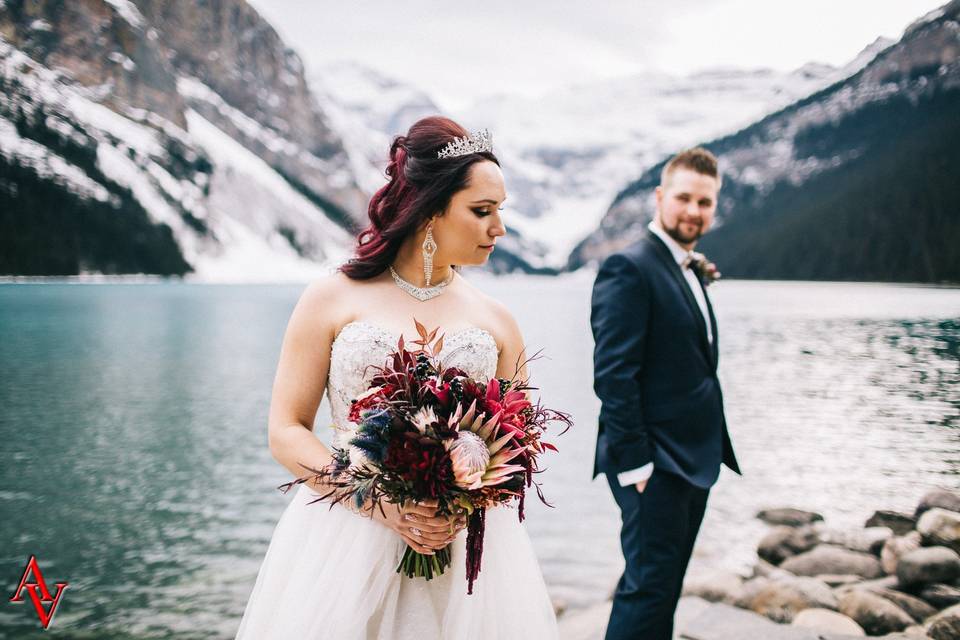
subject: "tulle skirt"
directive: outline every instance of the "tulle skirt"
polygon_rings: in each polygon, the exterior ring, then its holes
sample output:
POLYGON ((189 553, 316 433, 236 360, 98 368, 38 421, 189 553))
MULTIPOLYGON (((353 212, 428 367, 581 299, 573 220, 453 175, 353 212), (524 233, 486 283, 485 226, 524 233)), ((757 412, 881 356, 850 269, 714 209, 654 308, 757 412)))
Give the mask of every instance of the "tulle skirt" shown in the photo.
POLYGON ((239 628, 237 640, 297 639, 302 640, 437 640, 556 639, 558 635, 554 612, 526 530, 518 521, 516 509, 497 507, 487 512, 482 568, 471 595, 466 594, 465 561, 465 531, 451 544, 452 564, 443 575, 428 581, 422 578, 409 579, 395 572, 406 546, 393 530, 339 506, 308 504, 317 494, 302 485, 284 512, 276 528, 239 628))

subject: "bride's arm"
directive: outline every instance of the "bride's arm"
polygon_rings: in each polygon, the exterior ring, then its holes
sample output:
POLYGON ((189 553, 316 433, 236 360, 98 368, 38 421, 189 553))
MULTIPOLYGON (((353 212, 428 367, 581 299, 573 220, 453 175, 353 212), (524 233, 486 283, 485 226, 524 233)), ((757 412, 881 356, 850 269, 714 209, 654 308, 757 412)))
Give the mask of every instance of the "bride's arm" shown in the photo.
POLYGON ((530 354, 526 353, 523 337, 516 321, 507 308, 497 301, 494 305, 494 314, 498 325, 496 335, 500 343, 497 370, 497 378, 527 380, 528 376, 526 362, 530 354))
MULTIPOLYGON (((269 447, 273 457, 296 477, 312 476, 306 485, 321 494, 327 493, 331 487, 317 481, 303 465, 319 470, 332 460, 331 452, 312 433, 313 424, 324 392, 330 363, 331 346, 337 330, 348 318, 340 317, 336 302, 344 293, 339 275, 310 285, 297 303, 286 330, 273 387, 268 424, 269 447)), ((428 554, 447 545, 465 523, 459 521, 452 523, 443 517, 436 517, 436 504, 405 504, 401 506, 385 503, 381 505, 367 504, 363 510, 367 515, 397 532, 407 544, 420 553, 428 554)))
MULTIPOLYGON (((328 464, 332 457, 330 452, 312 433, 313 424, 325 387, 329 365, 331 344, 339 321, 330 304, 337 299, 337 275, 310 285, 301 296, 290 318, 284 338, 273 386, 268 423, 268 440, 271 453, 276 460, 298 478, 310 474, 302 465, 318 469, 328 464)), ((321 489, 311 482, 312 488, 321 489)))

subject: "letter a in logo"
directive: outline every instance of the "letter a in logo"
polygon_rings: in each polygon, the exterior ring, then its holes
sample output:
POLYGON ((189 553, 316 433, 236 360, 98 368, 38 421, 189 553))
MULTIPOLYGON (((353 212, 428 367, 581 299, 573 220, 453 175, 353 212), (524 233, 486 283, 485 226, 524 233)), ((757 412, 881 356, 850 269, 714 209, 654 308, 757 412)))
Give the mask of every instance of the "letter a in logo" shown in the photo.
POLYGON ((56 583, 56 595, 52 596, 46 584, 36 559, 36 555, 31 555, 26 566, 20 582, 9 602, 24 602, 22 593, 25 588, 35 608, 43 628, 47 629, 52 619, 64 590, 68 587, 68 582, 56 583), (32 573, 35 582, 27 582, 32 573), (43 603, 50 603, 49 610, 44 608, 43 603))

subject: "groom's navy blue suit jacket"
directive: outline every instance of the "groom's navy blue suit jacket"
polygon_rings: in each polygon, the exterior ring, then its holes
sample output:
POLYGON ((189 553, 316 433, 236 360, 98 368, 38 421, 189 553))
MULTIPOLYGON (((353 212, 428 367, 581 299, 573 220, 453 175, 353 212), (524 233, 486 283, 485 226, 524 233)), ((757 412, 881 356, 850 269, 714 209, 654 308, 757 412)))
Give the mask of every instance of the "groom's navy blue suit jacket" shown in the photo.
POLYGON ((594 362, 594 389, 602 404, 593 476, 603 472, 616 474, 654 462, 655 469, 678 475, 697 487, 708 488, 717 480, 721 463, 740 473, 727 430, 720 385, 717 376, 718 352, 717 322, 705 291, 714 340, 708 341, 706 324, 684 276, 666 245, 649 231, 640 241, 604 260, 593 289, 591 323, 595 341, 594 362))

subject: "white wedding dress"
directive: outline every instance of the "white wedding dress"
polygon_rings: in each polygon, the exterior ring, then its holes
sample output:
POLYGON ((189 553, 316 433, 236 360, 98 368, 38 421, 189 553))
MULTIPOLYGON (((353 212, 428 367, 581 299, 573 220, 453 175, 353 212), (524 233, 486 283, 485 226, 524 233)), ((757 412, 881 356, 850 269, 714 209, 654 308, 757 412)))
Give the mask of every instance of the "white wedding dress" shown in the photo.
MULTIPOLYGON (((243 640, 291 639, 302 640, 515 640, 537 640, 558 637, 554 612, 526 530, 518 520, 516 508, 499 507, 488 510, 481 570, 472 595, 468 595, 465 574, 465 530, 452 543, 452 564, 438 579, 406 578, 395 571, 406 545, 396 533, 379 523, 344 508, 323 503, 307 504, 318 495, 301 484, 277 525, 236 636, 243 640)), ((344 327, 332 345, 327 391, 336 430, 335 445, 344 446, 351 434, 347 417, 351 399, 366 390, 370 374, 369 365, 381 365, 396 347, 398 335, 366 322, 352 322, 344 327)), ((447 335, 441 357, 445 365, 459 367, 472 377, 488 380, 495 375, 498 357, 496 342, 485 330, 470 328, 447 335)))

